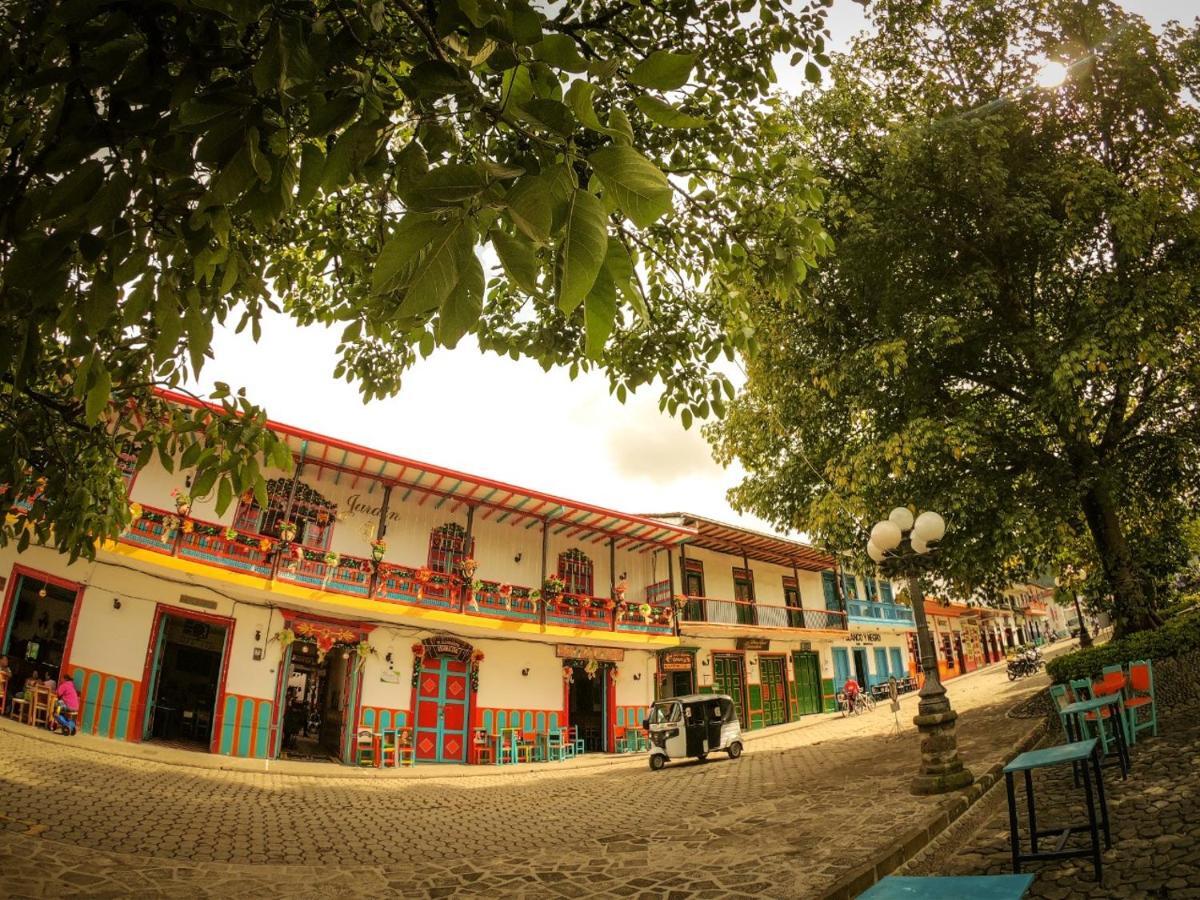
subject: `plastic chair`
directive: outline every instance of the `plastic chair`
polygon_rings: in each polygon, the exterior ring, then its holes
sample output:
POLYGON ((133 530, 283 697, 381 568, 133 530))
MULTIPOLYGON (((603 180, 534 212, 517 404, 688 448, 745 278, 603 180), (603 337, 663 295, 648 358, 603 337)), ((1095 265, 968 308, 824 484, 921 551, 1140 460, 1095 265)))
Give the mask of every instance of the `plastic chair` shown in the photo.
POLYGON ((1149 659, 1130 662, 1129 677, 1129 696, 1125 702, 1129 733, 1132 739, 1131 743, 1136 740, 1136 733, 1150 728, 1153 736, 1158 737, 1155 694, 1152 663, 1149 659), (1144 721, 1138 722, 1138 709, 1149 709, 1149 718, 1144 721))
POLYGON ((355 750, 355 764, 377 766, 379 757, 376 740, 376 735, 369 729, 361 729, 356 733, 355 750))

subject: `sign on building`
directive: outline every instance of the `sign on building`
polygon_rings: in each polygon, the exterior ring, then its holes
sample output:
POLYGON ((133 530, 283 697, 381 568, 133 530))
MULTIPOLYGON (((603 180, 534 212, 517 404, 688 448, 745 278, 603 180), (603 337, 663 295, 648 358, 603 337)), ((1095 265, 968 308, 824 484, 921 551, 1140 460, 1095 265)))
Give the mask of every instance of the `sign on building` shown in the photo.
POLYGON ((660 667, 662 672, 691 671, 693 666, 693 657, 691 653, 678 651, 670 651, 661 653, 660 660, 660 667))
POLYGON ((742 637, 736 639, 736 649, 756 651, 764 651, 769 650, 770 642, 769 638, 753 637, 742 637))
POLYGON ((556 646, 557 658, 605 661, 610 662, 621 662, 624 658, 624 648, 593 647, 577 645, 560 645, 556 646))

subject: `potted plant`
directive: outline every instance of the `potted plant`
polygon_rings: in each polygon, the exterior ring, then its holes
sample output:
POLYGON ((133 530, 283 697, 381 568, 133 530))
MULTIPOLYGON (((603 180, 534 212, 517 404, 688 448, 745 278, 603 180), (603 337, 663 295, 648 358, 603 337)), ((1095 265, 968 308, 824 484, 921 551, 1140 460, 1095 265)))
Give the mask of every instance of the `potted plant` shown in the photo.
POLYGON ((381 562, 386 552, 387 546, 386 542, 382 538, 378 538, 370 542, 371 553, 373 560, 377 563, 381 562))
POLYGON ((295 523, 289 520, 281 524, 279 528, 280 538, 284 543, 289 543, 293 541, 297 534, 297 527, 295 523))
POLYGON ((618 602, 624 600, 628 589, 628 584, 626 580, 622 579, 614 587, 614 597, 618 602))
POLYGON ((327 551, 322 558, 325 568, 322 584, 322 588, 326 587, 340 563, 340 554, 333 551, 327 551))
POLYGON ((237 540, 239 536, 239 534, 236 528, 230 526, 225 528, 223 533, 224 537, 227 541, 233 542, 237 540))
POLYGON ((191 504, 191 499, 189 494, 176 488, 172 490, 171 495, 174 499, 176 510, 179 515, 185 517, 190 514, 191 504))
POLYGON ((541 596, 546 605, 550 606, 557 603, 565 588, 565 583, 561 577, 556 574, 552 574, 547 576, 543 582, 541 589, 541 596))
POLYGON ((461 559, 458 563, 458 568, 460 573, 465 581, 469 582, 473 581, 474 575, 477 569, 478 565, 476 560, 469 556, 461 559))

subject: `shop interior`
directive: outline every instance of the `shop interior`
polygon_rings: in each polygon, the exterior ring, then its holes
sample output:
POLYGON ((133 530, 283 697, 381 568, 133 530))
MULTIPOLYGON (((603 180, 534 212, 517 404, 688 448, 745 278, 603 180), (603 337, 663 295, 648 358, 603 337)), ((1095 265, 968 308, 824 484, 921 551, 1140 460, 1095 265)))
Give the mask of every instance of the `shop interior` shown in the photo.
POLYGON ((593 667, 590 673, 583 663, 572 664, 572 679, 568 689, 568 712, 570 724, 576 728, 578 736, 583 740, 587 752, 608 752, 605 713, 607 697, 608 666, 593 667))
POLYGON ((314 643, 300 640, 293 645, 287 686, 281 758, 338 762, 341 756, 342 724, 346 714, 350 676, 352 669, 352 648, 337 644, 321 659, 314 643))
POLYGON ((153 705, 149 719, 149 738, 206 747, 210 744, 226 638, 226 628, 219 624, 169 614, 164 616, 156 663, 157 675, 153 705))
POLYGON ((75 591, 22 574, 16 589, 9 621, 5 630, 6 639, 3 653, 8 656, 12 674, 11 683, 18 690, 30 676, 35 675, 41 680, 48 678, 58 680, 76 597, 75 591))

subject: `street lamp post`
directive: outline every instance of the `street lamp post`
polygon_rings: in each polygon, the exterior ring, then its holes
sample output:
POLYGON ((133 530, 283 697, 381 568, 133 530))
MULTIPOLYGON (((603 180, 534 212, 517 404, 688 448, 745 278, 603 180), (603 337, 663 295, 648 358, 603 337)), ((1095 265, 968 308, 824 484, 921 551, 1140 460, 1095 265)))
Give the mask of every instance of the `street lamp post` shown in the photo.
POLYGON ((1087 648, 1092 646, 1093 642, 1083 617, 1080 606, 1078 593, 1073 591, 1073 599, 1079 624, 1079 631, 1078 635, 1081 648, 1087 648))
POLYGON ((930 511, 923 512, 914 520, 911 510, 901 507, 892 511, 888 519, 875 523, 867 547, 868 555, 877 563, 891 562, 893 570, 905 577, 916 623, 924 682, 919 692, 918 714, 913 718, 921 737, 921 766, 911 785, 912 793, 920 795, 940 794, 963 788, 973 783, 974 776, 963 764, 958 754, 955 727, 957 713, 952 709, 939 675, 933 642, 924 608, 924 594, 920 584, 918 558, 930 552, 930 545, 941 540, 946 529, 942 516, 930 511))

